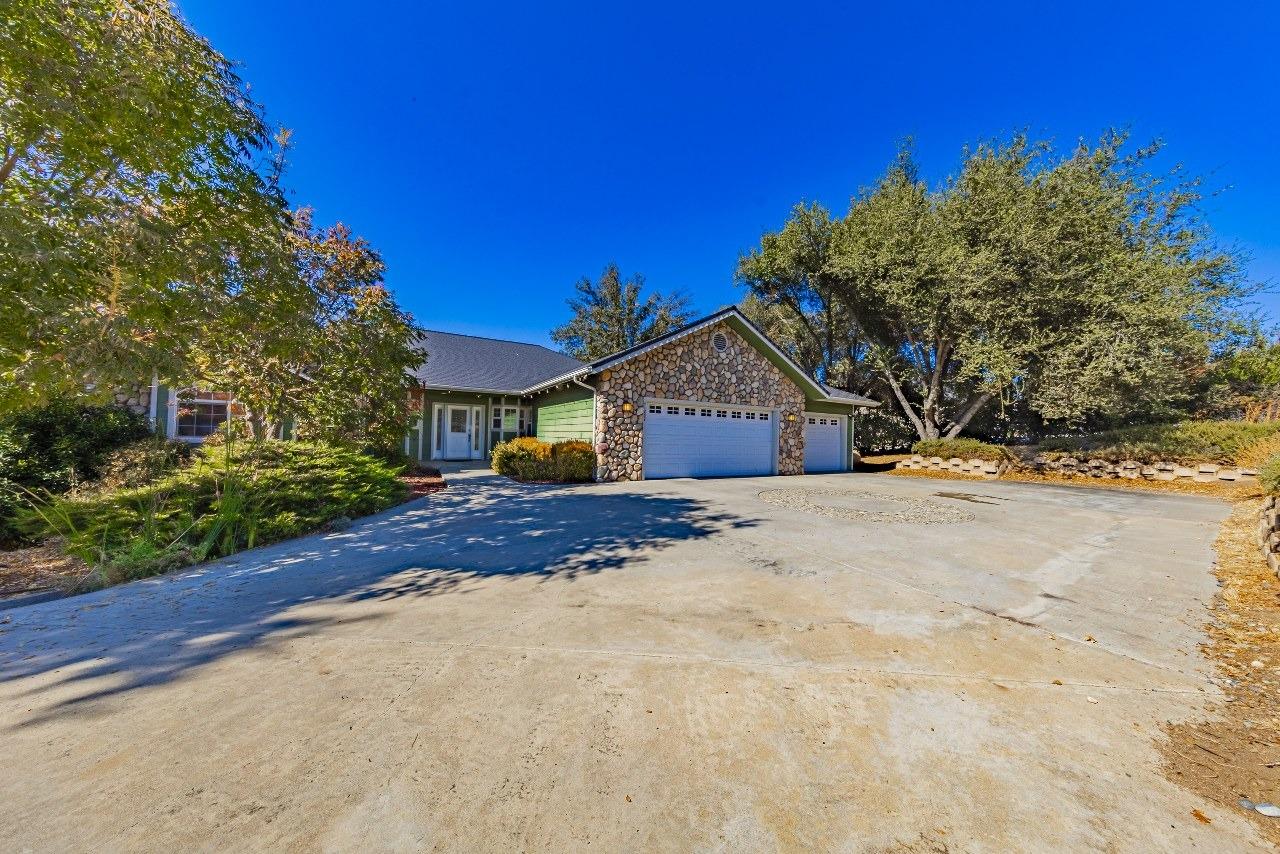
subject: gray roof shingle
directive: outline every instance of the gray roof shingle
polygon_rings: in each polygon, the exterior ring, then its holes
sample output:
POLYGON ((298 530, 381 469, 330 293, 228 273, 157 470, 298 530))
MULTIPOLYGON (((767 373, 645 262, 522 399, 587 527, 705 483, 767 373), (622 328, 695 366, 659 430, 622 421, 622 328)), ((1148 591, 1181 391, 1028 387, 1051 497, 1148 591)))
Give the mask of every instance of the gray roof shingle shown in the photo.
POLYGON ((417 343, 427 351, 427 362, 413 373, 427 387, 446 388, 513 393, 526 389, 585 366, 573 358, 539 345, 436 331, 426 331, 417 343))

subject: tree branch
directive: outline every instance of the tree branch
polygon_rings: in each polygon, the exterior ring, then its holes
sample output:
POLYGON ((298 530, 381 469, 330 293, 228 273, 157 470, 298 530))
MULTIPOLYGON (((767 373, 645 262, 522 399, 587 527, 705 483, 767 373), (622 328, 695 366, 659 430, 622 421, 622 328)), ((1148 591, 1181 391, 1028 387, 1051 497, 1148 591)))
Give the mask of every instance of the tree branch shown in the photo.
POLYGON ((921 439, 927 438, 924 424, 912 409, 903 392, 901 387, 893 373, 891 368, 884 360, 880 359, 882 370, 903 412, 911 422, 921 439))
POLYGON ((20 149, 16 147, 9 149, 4 159, 0 164, 0 188, 2 188, 15 167, 20 156, 20 149))
POLYGON ((972 400, 961 415, 946 432, 946 439, 955 438, 979 411, 995 396, 993 392, 983 392, 972 400))

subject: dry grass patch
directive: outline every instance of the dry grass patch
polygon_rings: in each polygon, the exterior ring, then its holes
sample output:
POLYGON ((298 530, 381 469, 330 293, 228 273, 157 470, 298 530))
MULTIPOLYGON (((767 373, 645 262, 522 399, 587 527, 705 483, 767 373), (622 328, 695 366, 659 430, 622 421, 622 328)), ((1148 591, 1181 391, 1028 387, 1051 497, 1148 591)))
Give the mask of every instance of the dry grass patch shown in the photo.
POLYGON ((1221 586, 1211 607, 1213 619, 1206 626, 1208 639, 1200 648, 1212 662, 1223 686, 1224 700, 1210 708, 1206 719, 1166 726, 1167 740, 1162 746, 1168 776, 1227 812, 1248 814, 1269 841, 1280 846, 1280 820, 1242 809, 1239 800, 1280 803, 1280 582, 1267 566, 1255 539, 1260 500, 1238 500, 1215 541, 1218 558, 1215 571, 1221 586))

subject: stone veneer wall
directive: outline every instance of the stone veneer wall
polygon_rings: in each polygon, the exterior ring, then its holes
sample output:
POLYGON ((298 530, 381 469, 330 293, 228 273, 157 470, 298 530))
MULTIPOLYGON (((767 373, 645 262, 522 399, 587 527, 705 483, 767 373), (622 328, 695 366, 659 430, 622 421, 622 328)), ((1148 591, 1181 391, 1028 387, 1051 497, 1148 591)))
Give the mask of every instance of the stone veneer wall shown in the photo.
POLYGON ((1260 511, 1258 533, 1258 540, 1265 558, 1271 571, 1280 577, 1280 509, 1277 505, 1277 497, 1269 496, 1265 499, 1260 511))
POLYGON ((151 385, 149 382, 145 384, 137 383, 117 389, 114 395, 114 404, 128 408, 139 415, 148 416, 150 411, 151 385))
POLYGON ((725 323, 721 323, 696 331, 631 359, 602 374, 597 383, 596 424, 597 479, 603 481, 636 480, 643 478, 642 433, 646 398, 686 401, 709 401, 777 408, 779 412, 779 475, 803 475, 804 438, 802 414, 806 397, 798 386, 725 323), (723 332, 729 344, 722 354, 711 344, 714 333, 723 332), (625 401, 633 404, 630 412, 622 411, 625 401), (787 421, 787 414, 794 414, 795 421, 787 421))

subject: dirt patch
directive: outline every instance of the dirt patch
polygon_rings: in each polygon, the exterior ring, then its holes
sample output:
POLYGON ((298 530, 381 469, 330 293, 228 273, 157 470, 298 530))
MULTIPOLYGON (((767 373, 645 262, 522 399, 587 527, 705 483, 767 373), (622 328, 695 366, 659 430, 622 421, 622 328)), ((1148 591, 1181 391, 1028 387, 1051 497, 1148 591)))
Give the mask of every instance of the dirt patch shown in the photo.
POLYGON ((51 542, 13 550, 0 551, 0 597, 47 590, 55 590, 69 592, 79 587, 90 572, 88 565, 78 558, 62 553, 59 542, 51 542))
POLYGON ((1248 814, 1269 841, 1280 846, 1280 819, 1265 817, 1242 807, 1239 800, 1280 803, 1280 583, 1262 556, 1255 537, 1260 502, 1256 499, 1237 502, 1215 541, 1218 558, 1214 572, 1222 585, 1212 604, 1213 620, 1205 627, 1209 639, 1200 649, 1213 662, 1225 695, 1224 701, 1210 708, 1207 719, 1166 726, 1167 741, 1162 745, 1167 775, 1225 811, 1248 814))
POLYGON ((440 470, 430 467, 420 467, 414 471, 403 475, 399 478, 409 487, 409 493, 406 500, 410 500, 442 490, 446 488, 446 483, 440 470))

